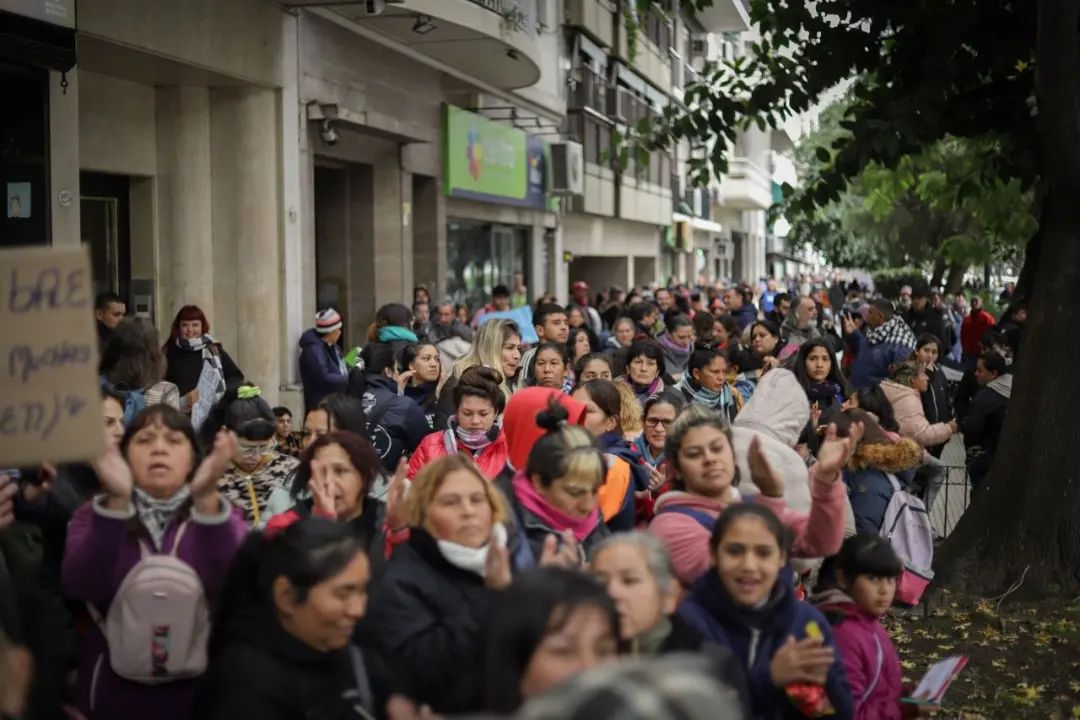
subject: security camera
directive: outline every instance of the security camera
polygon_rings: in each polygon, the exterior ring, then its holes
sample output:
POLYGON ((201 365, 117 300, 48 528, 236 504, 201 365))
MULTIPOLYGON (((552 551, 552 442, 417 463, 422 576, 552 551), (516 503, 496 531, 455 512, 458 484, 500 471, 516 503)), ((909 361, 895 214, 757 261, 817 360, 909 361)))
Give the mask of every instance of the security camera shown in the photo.
POLYGON ((323 119, 321 126, 320 134, 324 143, 328 145, 333 145, 337 143, 339 136, 330 119, 323 119))

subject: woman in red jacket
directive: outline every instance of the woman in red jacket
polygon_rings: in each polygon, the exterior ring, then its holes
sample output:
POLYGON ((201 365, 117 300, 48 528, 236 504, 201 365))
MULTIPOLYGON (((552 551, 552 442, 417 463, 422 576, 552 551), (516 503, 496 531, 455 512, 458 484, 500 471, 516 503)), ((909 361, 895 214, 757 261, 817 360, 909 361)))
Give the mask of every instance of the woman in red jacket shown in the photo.
POLYGON ((506 399, 501 387, 503 379, 499 371, 483 366, 475 366, 464 371, 453 389, 453 400, 456 413, 449 421, 449 429, 428 434, 410 458, 407 476, 410 480, 427 464, 448 454, 463 453, 469 456, 488 479, 494 479, 504 468, 508 455, 508 447, 504 433, 496 421, 504 410, 506 399))

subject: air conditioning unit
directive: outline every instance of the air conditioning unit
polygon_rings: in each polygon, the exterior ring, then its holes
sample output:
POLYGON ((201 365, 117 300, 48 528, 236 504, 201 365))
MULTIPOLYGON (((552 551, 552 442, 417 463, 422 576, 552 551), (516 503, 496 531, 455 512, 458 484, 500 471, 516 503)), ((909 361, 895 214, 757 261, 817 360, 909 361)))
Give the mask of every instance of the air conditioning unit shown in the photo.
POLYGON ((568 141, 551 145, 551 173, 550 192, 559 195, 584 195, 584 163, 583 148, 580 143, 568 141))
POLYGON ((617 86, 609 90, 608 112, 610 117, 626 124, 634 124, 643 115, 641 103, 631 90, 622 86, 617 86))

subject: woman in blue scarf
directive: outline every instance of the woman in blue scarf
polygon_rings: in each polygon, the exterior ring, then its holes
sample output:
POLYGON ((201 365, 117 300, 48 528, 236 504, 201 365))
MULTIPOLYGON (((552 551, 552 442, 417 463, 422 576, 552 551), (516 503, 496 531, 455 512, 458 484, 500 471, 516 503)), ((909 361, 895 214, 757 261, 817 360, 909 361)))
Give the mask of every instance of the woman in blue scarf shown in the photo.
POLYGON ((718 350, 707 348, 694 351, 689 358, 686 375, 673 387, 681 392, 687 403, 696 404, 721 412, 731 423, 740 408, 726 380, 728 365, 725 355, 718 350))

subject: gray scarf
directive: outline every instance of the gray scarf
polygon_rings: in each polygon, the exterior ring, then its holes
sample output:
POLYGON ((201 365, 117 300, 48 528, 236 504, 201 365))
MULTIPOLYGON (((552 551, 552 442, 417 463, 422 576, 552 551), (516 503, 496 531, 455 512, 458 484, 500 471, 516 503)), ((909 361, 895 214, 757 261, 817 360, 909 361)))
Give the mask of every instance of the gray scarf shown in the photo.
POLYGON ((161 544, 167 528, 181 507, 190 497, 190 486, 186 484, 172 497, 167 499, 158 499, 152 497, 138 487, 134 488, 134 505, 138 519, 151 536, 155 549, 162 550, 161 544))

